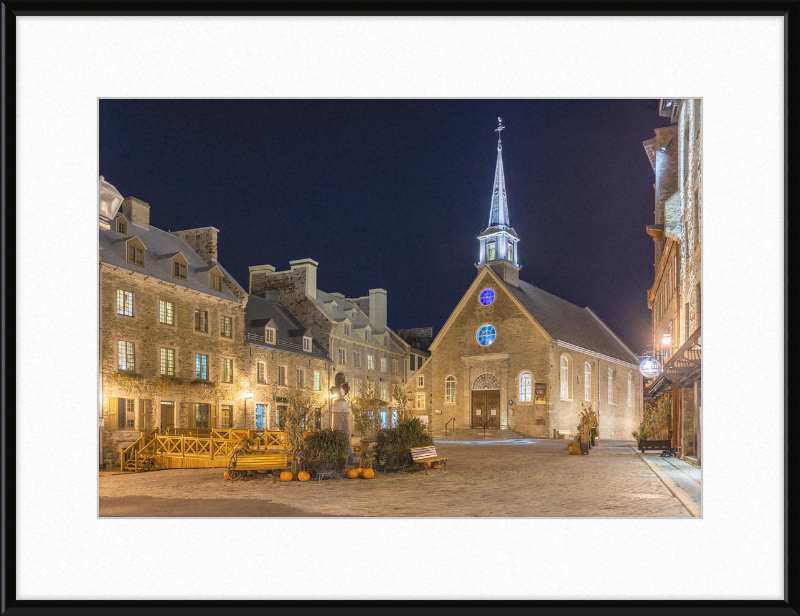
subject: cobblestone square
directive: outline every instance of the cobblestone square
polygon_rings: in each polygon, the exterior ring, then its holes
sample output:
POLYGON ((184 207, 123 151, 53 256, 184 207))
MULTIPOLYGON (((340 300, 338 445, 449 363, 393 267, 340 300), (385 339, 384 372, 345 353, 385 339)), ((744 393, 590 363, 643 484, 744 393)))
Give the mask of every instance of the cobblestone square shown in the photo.
POLYGON ((340 516, 415 517, 691 517, 690 513, 634 449, 635 442, 602 441, 585 456, 568 456, 566 440, 528 439, 478 442, 441 439, 436 441, 437 453, 448 458, 447 470, 377 473, 373 480, 330 479, 283 483, 265 479, 233 482, 224 480, 223 469, 174 470, 99 477, 100 516, 253 517, 340 516))

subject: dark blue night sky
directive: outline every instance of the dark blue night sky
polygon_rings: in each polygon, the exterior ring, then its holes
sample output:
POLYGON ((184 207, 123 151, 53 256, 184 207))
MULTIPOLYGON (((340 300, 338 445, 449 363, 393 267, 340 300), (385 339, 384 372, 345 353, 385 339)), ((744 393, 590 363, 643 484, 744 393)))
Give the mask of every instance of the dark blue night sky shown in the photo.
POLYGON ((245 288, 248 281, 248 266, 268 263, 283 271, 291 260, 310 257, 319 262, 318 287, 356 298, 379 286, 388 290, 389 325, 394 328, 432 326, 437 333, 475 277, 479 235, 487 226, 496 156, 497 116, 503 117, 503 154, 511 225, 519 235, 520 278, 581 306, 589 306, 638 354, 650 341, 650 316, 645 294, 653 279, 653 242, 643 229, 653 222, 654 176, 641 143, 653 136, 653 129, 670 123, 658 115, 658 100, 103 100, 100 104, 100 173, 125 196, 132 195, 151 204, 151 224, 167 231, 208 226, 219 228, 219 260, 245 288))

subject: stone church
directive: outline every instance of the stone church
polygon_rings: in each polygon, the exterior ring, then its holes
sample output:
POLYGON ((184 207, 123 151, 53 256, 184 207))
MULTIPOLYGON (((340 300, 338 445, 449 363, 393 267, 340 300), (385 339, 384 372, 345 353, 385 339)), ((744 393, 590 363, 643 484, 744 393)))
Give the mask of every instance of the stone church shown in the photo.
POLYGON ((479 236, 479 258, 476 277, 430 346, 431 356, 411 377, 406 386, 417 415, 428 421, 435 434, 444 433, 445 424, 450 428, 512 429, 527 437, 554 438, 575 431, 582 409, 593 408, 599 415, 600 438, 630 440, 642 417, 642 385, 637 356, 588 308, 580 307, 521 280, 518 246, 521 239, 510 225, 502 156, 502 144, 499 138, 489 226, 479 236))

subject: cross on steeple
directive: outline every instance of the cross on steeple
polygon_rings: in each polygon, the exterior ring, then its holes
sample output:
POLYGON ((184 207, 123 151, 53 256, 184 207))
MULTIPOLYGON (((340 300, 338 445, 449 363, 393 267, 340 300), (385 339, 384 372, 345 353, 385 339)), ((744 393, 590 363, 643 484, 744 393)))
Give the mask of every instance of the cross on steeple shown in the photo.
POLYGON ((506 127, 502 125, 502 120, 499 116, 498 119, 498 128, 495 129, 495 132, 498 132, 498 148, 502 150, 501 141, 501 133, 505 128, 506 127))

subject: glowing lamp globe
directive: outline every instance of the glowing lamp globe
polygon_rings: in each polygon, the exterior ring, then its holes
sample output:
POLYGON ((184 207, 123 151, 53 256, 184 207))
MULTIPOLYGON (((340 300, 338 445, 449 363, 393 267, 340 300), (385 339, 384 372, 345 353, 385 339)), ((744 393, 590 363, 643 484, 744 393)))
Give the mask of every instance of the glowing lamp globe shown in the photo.
POLYGON ((669 346, 671 342, 671 334, 669 333, 664 333, 662 337, 662 345, 665 346, 669 346))
POLYGON ((652 378, 660 374, 662 367, 660 363, 655 359, 651 357, 645 357, 640 364, 639 369, 640 373, 646 378, 652 378))

